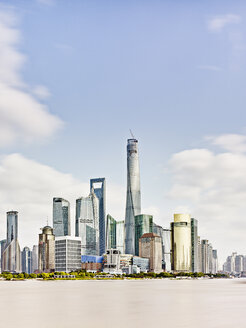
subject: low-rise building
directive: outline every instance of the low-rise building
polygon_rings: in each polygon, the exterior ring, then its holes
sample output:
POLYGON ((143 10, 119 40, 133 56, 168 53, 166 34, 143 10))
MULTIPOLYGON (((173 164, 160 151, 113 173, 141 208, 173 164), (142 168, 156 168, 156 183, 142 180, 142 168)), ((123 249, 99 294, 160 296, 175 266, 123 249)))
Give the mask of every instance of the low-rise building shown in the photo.
POLYGON ((103 256, 83 255, 81 257, 81 268, 82 270, 91 271, 95 272, 102 271, 103 266, 103 262, 104 258, 103 256))

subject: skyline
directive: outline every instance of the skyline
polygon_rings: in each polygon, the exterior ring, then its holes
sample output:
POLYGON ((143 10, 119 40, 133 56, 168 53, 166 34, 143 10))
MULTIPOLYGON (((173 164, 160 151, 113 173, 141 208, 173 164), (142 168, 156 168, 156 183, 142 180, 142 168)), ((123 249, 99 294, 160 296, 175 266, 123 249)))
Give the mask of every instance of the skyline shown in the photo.
POLYGON ((242 0, 235 3, 218 1, 208 4, 195 4, 191 1, 171 3, 166 1, 123 3, 106 1, 102 7, 99 2, 75 1, 68 6, 64 1, 11 1, 11 9, 4 0, 0 8, 1 73, 0 130, 1 160, 0 164, 1 238, 5 236, 6 211, 13 209, 19 211, 20 239, 22 247, 38 243, 28 236, 38 236, 39 230, 46 223, 47 215, 52 223, 52 197, 61 197, 69 200, 73 209, 71 216, 74 221, 75 198, 89 195, 89 179, 105 175, 107 182, 107 213, 119 220, 124 218, 126 195, 126 167, 125 144, 131 127, 139 142, 142 201, 143 213, 152 214, 156 223, 168 228, 174 212, 188 212, 199 221, 199 234, 210 239, 217 250, 221 261, 233 251, 246 254, 244 242, 246 185, 246 141, 244 119, 245 87, 245 5, 242 0), (68 20, 70 24, 69 29, 63 23, 68 20))

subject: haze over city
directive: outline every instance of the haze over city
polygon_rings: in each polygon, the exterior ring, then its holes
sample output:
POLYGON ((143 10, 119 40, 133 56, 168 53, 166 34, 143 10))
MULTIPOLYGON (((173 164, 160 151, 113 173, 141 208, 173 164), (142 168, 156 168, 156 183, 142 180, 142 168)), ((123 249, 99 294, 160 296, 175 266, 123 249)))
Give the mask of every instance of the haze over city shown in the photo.
POLYGON ((175 212, 188 212, 199 221, 199 236, 209 238, 218 252, 221 263, 233 250, 246 255, 244 240, 246 225, 244 217, 246 210, 246 181, 245 78, 246 74, 245 1, 207 1, 201 4, 190 1, 83 1, 27 0, 23 1, 1 1, 0 12, 0 91, 0 141, 1 151, 0 174, 0 205, 1 238, 5 237, 6 211, 13 209, 19 211, 19 237, 21 246, 37 244, 39 228, 52 221, 52 197, 63 197, 71 201, 73 219, 76 198, 89 195, 89 178, 105 177, 107 182, 107 212, 119 219, 124 219, 126 200, 126 141, 130 136, 129 127, 139 142, 140 169, 142 200, 142 212, 153 215, 156 223, 168 228, 175 212))

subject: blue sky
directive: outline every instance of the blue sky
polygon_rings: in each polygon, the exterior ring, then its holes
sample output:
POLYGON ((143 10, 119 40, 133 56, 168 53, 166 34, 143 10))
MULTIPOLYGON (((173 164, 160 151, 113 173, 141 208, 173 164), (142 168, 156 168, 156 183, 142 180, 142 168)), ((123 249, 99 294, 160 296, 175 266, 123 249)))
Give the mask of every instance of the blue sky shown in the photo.
MULTIPOLYGON (((61 182, 65 174, 70 174, 78 184, 78 189, 67 196, 73 205, 81 184, 81 194, 86 195, 86 184, 91 177, 105 176, 112 194, 112 200, 108 195, 108 212, 119 218, 124 217, 126 174, 126 139, 130 136, 129 127, 139 140, 143 208, 153 212, 158 223, 168 226, 175 210, 187 210, 199 220, 201 235, 209 239, 225 257, 231 251, 246 252, 235 223, 246 226, 241 216, 244 210, 243 197, 246 192, 246 176, 241 165, 245 159, 245 127, 246 15, 246 5, 244 1, 115 1, 104 1, 21 0, 15 1, 1 1, 3 17, 11 17, 14 22, 2 21, 8 32, 14 30, 18 34, 10 46, 15 55, 9 56, 4 67, 21 78, 22 85, 18 84, 15 78, 3 81, 3 85, 9 85, 30 95, 40 110, 50 116, 41 118, 33 112, 25 113, 25 103, 18 109, 27 127, 22 127, 4 114, 7 126, 11 132, 17 127, 18 133, 9 140, 0 141, 3 161, 10 158, 15 164, 21 162, 21 168, 25 171, 26 160, 38 165, 44 165, 61 173, 61 182), (243 184, 238 192, 233 173, 240 172, 239 180, 243 184), (220 229, 223 219, 225 223, 223 236, 219 237, 212 225, 220 229), (227 198, 230 194, 239 196, 229 207, 227 198), (36 119, 37 129, 32 128, 32 118, 36 119), (18 55, 24 56, 24 62, 18 62, 18 55), (211 198, 219 200, 216 204, 211 204, 211 198), (16 152, 20 155, 11 158, 16 152), (227 153, 226 159, 220 157, 227 153), (12 64, 19 63, 17 68, 12 64)), ((19 199, 13 206, 20 207, 23 214, 23 231, 31 220, 32 213, 40 211, 35 224, 38 230, 42 221, 41 216, 50 215, 51 201, 47 207, 36 200, 24 206, 19 199)), ((66 195, 66 183, 54 187, 55 181, 46 194, 56 192, 66 195)), ((1 221, 5 222, 4 213, 12 203, 6 198, 1 209, 2 213, 1 221)), ((23 176, 16 198, 29 186, 23 176)), ((0 41, 12 35, 0 32, 0 41)), ((34 238, 24 236, 30 244, 35 242, 34 238)), ((4 107, 0 102, 0 117, 4 107)))

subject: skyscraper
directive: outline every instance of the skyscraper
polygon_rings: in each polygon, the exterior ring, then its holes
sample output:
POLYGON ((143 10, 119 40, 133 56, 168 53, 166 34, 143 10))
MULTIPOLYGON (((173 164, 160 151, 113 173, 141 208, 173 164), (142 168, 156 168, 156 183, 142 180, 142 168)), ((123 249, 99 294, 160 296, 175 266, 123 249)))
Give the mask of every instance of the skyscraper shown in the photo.
POLYGON ((199 272, 198 269, 198 222, 196 219, 192 218, 191 219, 191 234, 192 252, 192 272, 199 272))
POLYGON ((77 237, 66 236, 62 236, 60 237, 56 237, 55 240, 55 269, 56 271, 69 272, 77 270, 81 270, 81 238, 77 237))
POLYGON ((118 249, 123 255, 124 251, 124 220, 120 221, 116 221, 112 216, 108 214, 107 216, 106 225, 106 248, 109 249, 118 249))
POLYGON ((189 214, 174 214, 174 222, 171 223, 172 254, 172 270, 179 272, 191 272, 191 220, 189 214))
POLYGON ((42 230, 42 232, 39 236, 38 255, 39 259, 38 264, 39 262, 39 271, 42 272, 53 272, 55 269, 55 237, 53 233, 53 229, 49 226, 46 226, 40 230, 42 230))
POLYGON ((208 240, 201 240, 201 254, 202 258, 201 263, 201 272, 206 273, 204 274, 209 273, 209 245, 208 240))
POLYGON ((70 212, 70 203, 66 200, 62 198, 53 198, 53 224, 54 234, 56 237, 61 236, 71 236, 70 212))
POLYGON ((135 254, 135 216, 141 214, 141 204, 140 181, 139 156, 138 153, 138 140, 134 139, 128 139, 127 150, 127 192, 126 203, 125 226, 125 254, 135 254))
POLYGON ((1 255, 1 273, 3 270, 3 253, 6 246, 6 239, 0 241, 1 255))
POLYGON ((32 258, 32 253, 29 248, 30 247, 24 247, 22 253, 22 272, 24 272, 30 274, 32 271, 32 262, 31 264, 32 258))
POLYGON ((171 230, 169 229, 163 228, 162 226, 156 225, 154 222, 153 224, 153 232, 160 236, 162 241, 162 267, 166 272, 170 272, 171 270, 171 230))
POLYGON ((7 212, 7 237, 6 246, 3 252, 3 259, 2 264, 3 266, 2 271, 19 272, 21 272, 21 253, 19 244, 18 239, 18 212, 14 211, 11 211, 7 212))
POLYGON ((218 261, 217 250, 213 250, 213 252, 212 250, 213 254, 212 269, 212 274, 216 274, 218 271, 218 261))
POLYGON ((153 216, 149 215, 141 214, 135 216, 135 251, 134 255, 140 256, 139 255, 139 240, 142 236, 143 234, 148 233, 152 233, 153 231, 153 216))
POLYGON ((99 201, 93 190, 92 190, 88 197, 82 197, 76 200, 76 218, 75 235, 81 238, 81 255, 99 255, 99 201))
POLYGON ((139 241, 139 251, 140 257, 147 258, 149 258, 150 262, 150 272, 154 272, 159 273, 162 271, 162 244, 161 237, 154 233, 146 233, 141 236, 141 237, 139 241))
POLYGON ((90 190, 94 192, 97 197, 99 201, 99 251, 100 255, 104 254, 105 253, 106 239, 105 221, 106 209, 106 183, 105 178, 95 178, 90 180, 90 190))
POLYGON ((39 270, 38 269, 38 245, 33 245, 32 252, 32 272, 35 273, 35 271, 39 270))

